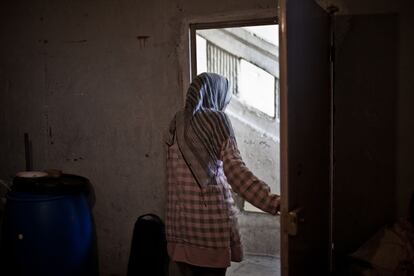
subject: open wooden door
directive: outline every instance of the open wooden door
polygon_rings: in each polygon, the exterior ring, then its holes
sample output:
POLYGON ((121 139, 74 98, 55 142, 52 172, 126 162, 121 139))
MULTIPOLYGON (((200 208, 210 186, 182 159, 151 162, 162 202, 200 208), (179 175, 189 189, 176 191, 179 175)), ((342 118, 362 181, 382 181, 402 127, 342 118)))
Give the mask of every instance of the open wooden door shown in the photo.
POLYGON ((281 215, 282 272, 283 276, 292 275, 296 276, 305 275, 327 275, 330 269, 331 243, 331 221, 330 217, 331 171, 331 96, 330 73, 330 36, 329 15, 312 0, 279 0, 280 36, 281 126, 281 182, 282 206, 281 215))

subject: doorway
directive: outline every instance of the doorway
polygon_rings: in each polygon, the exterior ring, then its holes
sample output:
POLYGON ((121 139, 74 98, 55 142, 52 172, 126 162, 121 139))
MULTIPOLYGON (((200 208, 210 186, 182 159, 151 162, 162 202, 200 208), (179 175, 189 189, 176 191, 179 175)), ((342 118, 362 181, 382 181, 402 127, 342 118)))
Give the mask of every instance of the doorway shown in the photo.
MULTIPOLYGON (((233 97, 226 111, 233 125, 241 156, 249 169, 258 177, 269 185, 273 193, 280 194, 280 145, 279 132, 280 116, 279 93, 279 55, 278 24, 275 18, 233 22, 205 23, 190 24, 191 58, 191 68, 193 77, 203 72, 211 72, 225 76, 229 81, 233 97)), ((239 222, 246 258, 242 263, 233 263, 227 275, 273 276, 280 275, 280 222, 279 217, 272 216, 263 212, 236 195, 233 196, 240 211, 239 222)))

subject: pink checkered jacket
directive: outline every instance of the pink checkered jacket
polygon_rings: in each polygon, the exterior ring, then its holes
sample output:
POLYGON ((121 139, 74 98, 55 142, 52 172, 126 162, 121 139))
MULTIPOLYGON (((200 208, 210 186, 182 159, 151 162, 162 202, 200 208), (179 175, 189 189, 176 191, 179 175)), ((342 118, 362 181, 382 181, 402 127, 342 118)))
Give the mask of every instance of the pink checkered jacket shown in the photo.
POLYGON ((217 185, 210 185, 204 188, 200 188, 185 162, 176 142, 168 148, 167 159, 167 185, 166 228, 169 254, 173 261, 184 262, 199 266, 214 267, 228 267, 231 261, 242 261, 243 254, 237 220, 237 209, 231 194, 232 190, 249 202, 260 209, 271 214, 277 214, 280 204, 280 199, 278 195, 272 194, 269 187, 255 176, 245 165, 233 139, 229 139, 221 147, 221 165, 216 180, 217 185))

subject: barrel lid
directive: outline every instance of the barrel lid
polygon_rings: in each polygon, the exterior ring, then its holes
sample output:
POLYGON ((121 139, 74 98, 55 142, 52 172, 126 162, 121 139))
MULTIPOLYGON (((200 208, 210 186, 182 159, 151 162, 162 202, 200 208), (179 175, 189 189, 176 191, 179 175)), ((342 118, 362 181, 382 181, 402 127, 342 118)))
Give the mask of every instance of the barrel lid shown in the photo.
POLYGON ((12 191, 21 192, 45 193, 68 192, 82 192, 86 191, 89 187, 90 183, 88 179, 84 177, 76 175, 68 174, 59 174, 59 175, 47 173, 44 174, 40 172, 19 172, 13 180, 13 184, 11 188, 12 191))

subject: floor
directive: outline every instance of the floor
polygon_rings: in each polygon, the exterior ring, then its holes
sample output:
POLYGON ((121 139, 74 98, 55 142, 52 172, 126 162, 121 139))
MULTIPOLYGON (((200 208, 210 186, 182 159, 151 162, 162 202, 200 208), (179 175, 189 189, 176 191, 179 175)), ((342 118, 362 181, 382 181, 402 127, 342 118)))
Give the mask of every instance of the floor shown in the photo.
POLYGON ((227 271, 226 276, 280 276, 280 259, 275 257, 268 256, 250 255, 246 255, 244 261, 239 263, 232 263, 230 268, 227 271))

